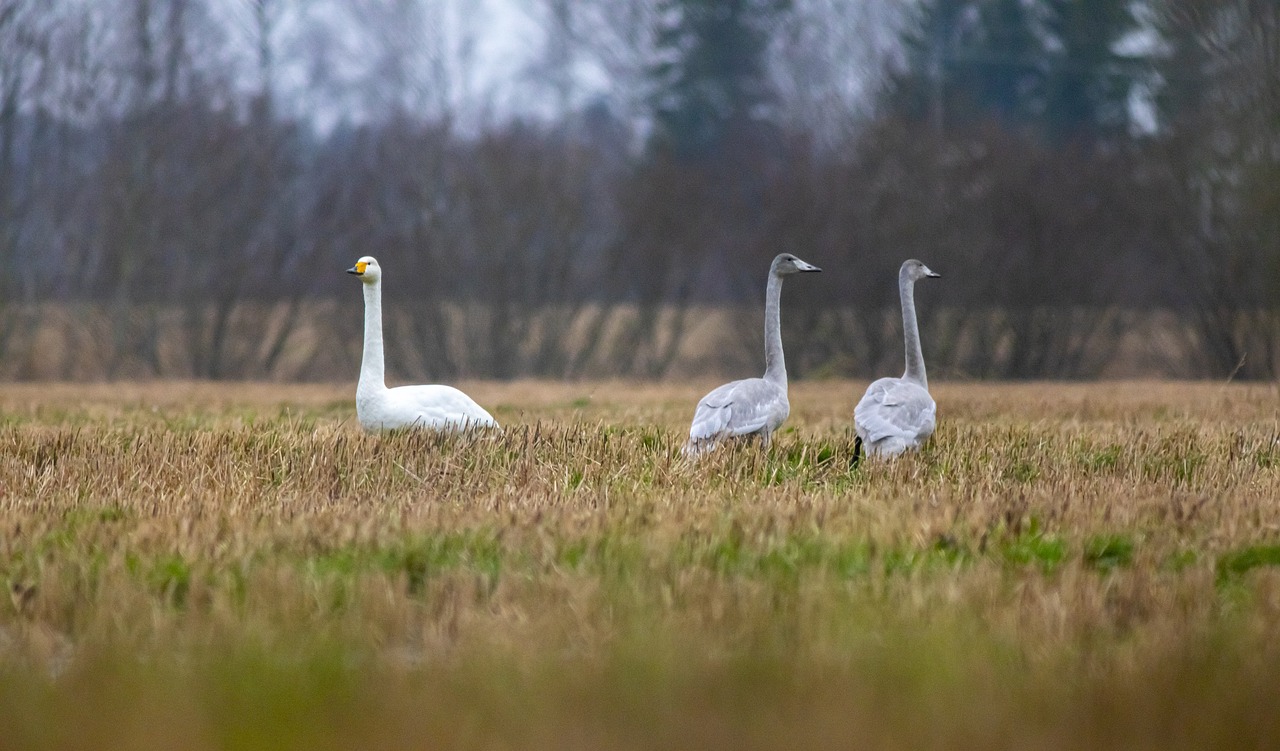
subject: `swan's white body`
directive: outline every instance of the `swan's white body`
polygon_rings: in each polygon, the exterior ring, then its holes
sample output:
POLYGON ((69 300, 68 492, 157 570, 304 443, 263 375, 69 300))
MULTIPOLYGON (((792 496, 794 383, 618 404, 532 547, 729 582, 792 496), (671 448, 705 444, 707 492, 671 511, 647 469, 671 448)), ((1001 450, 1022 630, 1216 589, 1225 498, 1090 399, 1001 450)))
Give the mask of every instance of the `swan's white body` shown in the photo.
POLYGON ((385 384, 385 372, 381 306, 381 270, 375 258, 365 256, 348 272, 360 276, 364 289, 365 312, 362 366, 356 394, 357 417, 361 426, 368 431, 414 428, 438 430, 459 430, 474 427, 497 427, 497 423, 490 414, 462 391, 447 385, 418 385, 387 388, 385 384))
POLYGON ((765 346, 766 354, 766 371, 764 377, 737 380, 718 387, 699 400, 692 422, 688 441, 684 449, 685 455, 696 455, 714 448, 721 440, 759 434, 764 445, 768 446, 772 433, 789 417, 787 379, 780 332, 780 297, 783 276, 799 272, 817 272, 821 269, 786 253, 776 256, 771 266, 766 292, 765 346))
POLYGON ((362 427, 370 431, 410 428, 423 428, 437 430, 459 430, 471 427, 497 427, 497 423, 490 414, 463 392, 448 385, 417 385, 388 388, 384 386, 366 389, 358 387, 356 403, 358 420, 362 427))
POLYGON ((855 429, 869 457, 892 458, 920 447, 934 432, 936 425, 936 404, 929 392, 914 303, 914 282, 920 278, 940 276, 915 259, 904 262, 899 275, 899 284, 903 315, 906 356, 906 370, 902 378, 882 378, 872 383, 856 407, 854 413, 855 429))

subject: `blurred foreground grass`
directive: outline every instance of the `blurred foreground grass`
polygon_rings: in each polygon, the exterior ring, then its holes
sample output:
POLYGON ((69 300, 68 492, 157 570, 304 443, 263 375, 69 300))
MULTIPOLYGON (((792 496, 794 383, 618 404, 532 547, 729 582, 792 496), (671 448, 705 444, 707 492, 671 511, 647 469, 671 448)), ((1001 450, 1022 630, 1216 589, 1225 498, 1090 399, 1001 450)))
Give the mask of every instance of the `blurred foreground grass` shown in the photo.
POLYGON ((467 386, 507 427, 500 435, 370 437, 356 430, 346 389, 253 385, 6 386, 0 397, 0 567, 10 595, 0 606, 0 748, 831 748, 1255 748, 1280 746, 1280 502, 1280 398, 1273 387, 1166 384, 941 386, 939 433, 924 454, 887 466, 852 466, 848 418, 860 384, 824 381, 793 386, 793 419, 767 455, 752 443, 687 464, 677 450, 701 386, 512 383, 467 386))

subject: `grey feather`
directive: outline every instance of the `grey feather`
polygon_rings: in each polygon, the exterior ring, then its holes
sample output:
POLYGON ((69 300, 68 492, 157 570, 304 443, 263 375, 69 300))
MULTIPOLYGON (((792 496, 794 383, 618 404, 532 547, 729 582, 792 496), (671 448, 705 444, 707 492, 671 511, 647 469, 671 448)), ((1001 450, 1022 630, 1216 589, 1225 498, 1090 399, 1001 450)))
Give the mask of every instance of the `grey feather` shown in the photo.
POLYGON ((690 442, 712 442, 727 438, 744 436, 759 433, 770 433, 783 423, 789 414, 789 403, 785 388, 760 378, 752 378, 732 382, 718 387, 701 399, 696 408, 690 431, 690 442))
POLYGON ((919 447, 932 435, 936 426, 936 404, 929 391, 914 302, 914 284, 919 279, 939 276, 918 260, 911 259, 903 263, 899 273, 899 288, 902 307, 906 370, 902 378, 882 378, 872 383, 856 407, 854 413, 855 428, 866 449, 868 456, 890 458, 919 447))
POLYGON ((691 424, 689 440, 684 449, 685 454, 693 456, 714 448, 719 440, 758 434, 766 446, 769 442, 773 431, 784 422, 789 414, 786 371, 780 331, 780 296, 783 277, 796 273, 821 271, 817 268, 787 253, 777 255, 772 263, 766 287, 765 328, 765 350, 766 368, 764 377, 734 381, 714 389, 699 401, 691 424))
POLYGON ((870 456, 893 456, 918 447, 934 432, 936 425, 936 403, 927 390, 918 384, 901 378, 882 378, 872 384, 855 409, 855 427, 870 456))

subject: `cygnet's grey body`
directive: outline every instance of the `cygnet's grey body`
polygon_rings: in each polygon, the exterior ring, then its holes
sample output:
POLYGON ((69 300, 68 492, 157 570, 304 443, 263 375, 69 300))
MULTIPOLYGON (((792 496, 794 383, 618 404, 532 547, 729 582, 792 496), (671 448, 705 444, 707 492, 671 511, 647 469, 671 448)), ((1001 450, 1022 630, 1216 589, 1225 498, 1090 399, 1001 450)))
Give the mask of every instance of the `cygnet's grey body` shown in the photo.
POLYGON ((914 302, 914 285, 918 279, 940 277, 919 261, 911 258, 902 265, 899 275, 899 287, 902 309, 907 369, 901 378, 881 378, 871 384, 854 410, 855 427, 859 441, 870 457, 892 458, 919 447, 934 432, 936 425, 936 404, 929 391, 914 302))
POLYGON ((766 371, 762 378, 751 378, 731 382, 714 389, 699 401, 692 422, 688 441, 684 449, 685 455, 695 455, 713 448, 724 439, 758 434, 767 447, 773 433, 788 417, 787 377, 780 330, 780 298, 783 278, 794 273, 820 271, 820 269, 788 253, 776 256, 771 265, 766 289, 765 338, 766 371))

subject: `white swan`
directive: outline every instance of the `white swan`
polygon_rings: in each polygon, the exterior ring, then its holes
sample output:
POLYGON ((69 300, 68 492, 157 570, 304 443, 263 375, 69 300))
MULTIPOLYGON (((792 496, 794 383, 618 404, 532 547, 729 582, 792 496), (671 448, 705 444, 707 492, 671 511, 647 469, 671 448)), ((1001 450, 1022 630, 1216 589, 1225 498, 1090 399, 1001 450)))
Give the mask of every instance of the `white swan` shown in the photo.
POLYGON ((763 377, 735 381, 716 388, 698 402, 690 430, 689 440, 684 448, 685 455, 695 455, 714 448, 721 439, 758 434, 766 447, 770 443, 772 432, 783 423, 789 414, 786 371, 780 329, 780 296, 783 277, 800 272, 820 272, 818 268, 786 252, 777 256, 771 264, 766 291, 765 338, 766 371, 763 377))
POLYGON ((381 302, 381 270, 376 258, 365 256, 346 272, 359 276, 363 283, 365 308, 363 358, 356 396, 357 417, 362 427, 369 431, 403 428, 422 428, 440 430, 464 429, 470 427, 497 427, 497 423, 487 411, 458 389, 443 385, 418 385, 389 388, 385 386, 381 302))
POLYGON ((871 384, 854 410, 854 419, 857 435, 856 446, 865 446, 869 457, 892 458, 918 447, 934 432, 936 421, 936 403, 929 393, 914 301, 914 286, 917 279, 941 277, 918 260, 910 259, 903 263, 899 275, 899 287, 902 309, 906 357, 906 370, 902 378, 881 378, 871 384))

